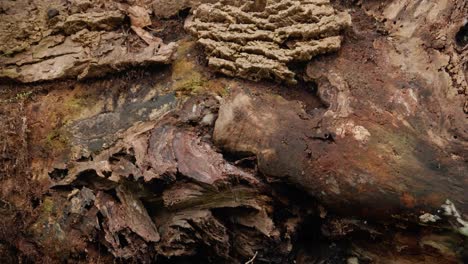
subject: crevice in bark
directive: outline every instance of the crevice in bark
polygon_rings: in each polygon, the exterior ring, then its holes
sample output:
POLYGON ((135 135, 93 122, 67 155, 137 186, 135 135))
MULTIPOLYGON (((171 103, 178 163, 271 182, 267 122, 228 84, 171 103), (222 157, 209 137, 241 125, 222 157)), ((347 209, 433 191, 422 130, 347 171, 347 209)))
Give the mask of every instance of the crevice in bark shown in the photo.
POLYGON ((68 173, 68 169, 62 169, 54 168, 52 172, 49 173, 49 177, 53 180, 57 181, 58 180, 62 180, 68 173))
POLYGON ((465 47, 468 43, 468 23, 465 23, 458 31, 455 37, 456 43, 461 47, 465 47))

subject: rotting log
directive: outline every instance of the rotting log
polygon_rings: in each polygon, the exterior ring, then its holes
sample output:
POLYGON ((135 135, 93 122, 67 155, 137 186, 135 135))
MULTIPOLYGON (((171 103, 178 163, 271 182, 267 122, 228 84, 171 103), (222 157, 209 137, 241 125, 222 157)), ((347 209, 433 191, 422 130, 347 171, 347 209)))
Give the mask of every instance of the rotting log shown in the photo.
MULTIPOLYGON (((467 176, 466 21, 467 5, 462 1, 358 1, 297 1, 277 0, 280 6, 269 7, 272 2, 225 0, 232 7, 229 12, 256 13, 259 22, 266 12, 287 11, 305 24, 306 33, 331 34, 340 40, 299 45, 293 33, 275 45, 265 43, 239 46, 200 40, 206 49, 200 50, 183 30, 183 9, 214 1, 105 1, 98 6, 86 0, 60 1, 17 1, 0 1, 0 19, 10 22, 0 25, 2 36, 0 64, 2 76, 22 82, 49 80, 54 82, 23 85, 17 83, 1 84, 0 123, 8 128, 1 138, 0 199, 0 262, 68 262, 215 263, 454 263, 466 262, 467 176), (213 74, 205 64, 206 57, 222 57, 226 47, 234 47, 236 52, 256 53, 286 62, 307 60, 307 66, 281 64, 299 84, 291 86, 281 83, 245 81, 213 74), (322 15, 307 16, 315 12, 330 12, 332 33, 313 26, 322 15), (64 78, 103 76, 118 72, 110 77, 85 81, 57 81, 64 78), (173 66, 121 72, 139 66, 169 63, 173 66), (343 23, 334 23, 335 14, 342 14, 343 23), (30 17, 31 23, 15 23, 30 17), (336 53, 315 56, 329 50, 336 53), (164 2, 169 11, 159 8, 164 2)), ((266 66, 241 62, 236 67, 248 66, 243 75, 227 74, 250 79, 273 77, 270 72, 256 69, 266 66)), ((268 40, 288 32, 267 29, 268 40)), ((254 30, 263 25, 254 23, 247 37, 258 36, 254 30)), ((223 21, 222 30, 239 29, 243 23, 227 28, 223 21)), ((212 9, 210 14, 226 18, 226 14, 212 9)), ((278 20, 276 26, 294 26, 278 20)), ((286 12, 275 17, 284 19, 286 12)))
MULTIPOLYGON (((447 200, 452 201, 465 217, 468 210, 468 198, 466 191, 468 184, 466 116, 464 109, 466 98, 466 47, 459 47, 455 38, 467 9, 466 5, 459 3, 445 4, 391 4, 368 12, 382 20, 387 31, 383 36, 372 29, 362 27, 370 18, 356 11, 352 30, 347 32, 348 41, 336 56, 323 57, 310 62, 303 78, 318 84, 317 93, 326 107, 310 111, 300 102, 286 100, 263 92, 249 93, 249 88, 239 89, 221 107, 214 133, 215 143, 226 151, 243 155, 255 155, 258 160, 259 171, 271 178, 290 181, 306 190, 320 201, 342 214, 384 219, 401 218, 417 222, 424 213, 436 213, 447 200), (429 6, 434 9, 429 18, 418 12, 429 6), (443 49, 435 48, 433 41, 442 42, 438 34, 444 34, 443 49), (452 23, 440 24, 440 20, 453 18, 452 23), (411 23, 415 29, 409 32, 404 26, 411 23)), ((363 5, 367 8, 376 8, 370 3, 363 5)))

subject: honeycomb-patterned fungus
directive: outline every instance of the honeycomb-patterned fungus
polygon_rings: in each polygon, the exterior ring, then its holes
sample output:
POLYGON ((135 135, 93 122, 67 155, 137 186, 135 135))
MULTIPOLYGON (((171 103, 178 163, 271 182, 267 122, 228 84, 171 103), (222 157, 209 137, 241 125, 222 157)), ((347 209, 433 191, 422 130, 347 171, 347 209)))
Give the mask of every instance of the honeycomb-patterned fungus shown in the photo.
POLYGON ((337 12, 331 5, 329 0, 257 0, 245 1, 226 0, 211 4, 203 4, 194 10, 192 17, 187 20, 186 29, 197 38, 199 43, 204 47, 210 67, 228 76, 239 77, 256 81, 263 79, 273 79, 277 81, 296 84, 295 73, 288 67, 288 63, 306 61, 317 55, 337 51, 341 46, 342 38, 340 34, 344 28, 351 24, 351 16, 345 12, 337 12))

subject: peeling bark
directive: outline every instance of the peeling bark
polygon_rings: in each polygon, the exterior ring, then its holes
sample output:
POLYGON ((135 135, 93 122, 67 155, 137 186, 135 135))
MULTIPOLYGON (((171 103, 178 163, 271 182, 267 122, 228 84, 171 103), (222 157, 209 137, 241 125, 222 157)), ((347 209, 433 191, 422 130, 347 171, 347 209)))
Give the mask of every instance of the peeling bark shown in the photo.
POLYGON ((135 262, 149 263, 464 263, 467 257, 468 200, 465 191, 468 184, 466 116, 466 16, 468 5, 463 1, 284 1, 223 1, 224 5, 210 1, 47 1, 0 1, 0 51, 0 75, 13 81, 0 83, 0 262, 93 263, 135 262), (226 63, 219 60, 227 60, 235 71, 227 78, 213 63, 226 63), (259 80, 261 76, 288 82, 254 82, 238 78, 259 80), (172 64, 166 67, 137 68, 142 65, 172 64), (285 73, 267 72, 280 64, 285 73), (185 16, 192 13, 184 25, 190 32, 183 32, 185 16), (272 64, 257 64, 267 58, 272 64))

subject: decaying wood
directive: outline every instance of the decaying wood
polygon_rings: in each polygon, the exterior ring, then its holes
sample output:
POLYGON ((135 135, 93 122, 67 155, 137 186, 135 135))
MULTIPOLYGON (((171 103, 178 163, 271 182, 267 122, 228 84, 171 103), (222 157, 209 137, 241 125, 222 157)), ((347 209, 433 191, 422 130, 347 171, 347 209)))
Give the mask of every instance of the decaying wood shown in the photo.
POLYGON ((257 81, 263 79, 271 79, 292 83, 296 82, 294 72, 288 69, 287 63, 311 60, 314 56, 339 50, 342 39, 339 34, 343 29, 351 24, 351 18, 347 12, 339 13, 330 5, 329 1, 286 1, 267 1, 262 5, 260 1, 221 1, 217 3, 200 5, 194 12, 193 18, 187 20, 186 27, 196 37, 207 53, 208 65, 218 71, 224 74, 257 81))
MULTIPOLYGON (((145 18, 138 7, 131 7, 126 10, 132 19, 132 27, 143 40, 150 45, 131 52, 127 46, 126 33, 117 31, 122 25, 126 15, 117 9, 117 3, 109 2, 104 8, 96 6, 87 8, 85 12, 67 12, 66 8, 62 6, 62 10, 48 9, 49 20, 45 20, 43 12, 48 10, 37 10, 37 6, 42 7, 44 0, 34 4, 27 1, 17 1, 16 6, 9 3, 1 3, 7 8, 15 9, 17 19, 29 19, 27 14, 33 14, 33 20, 37 23, 34 28, 30 29, 38 37, 27 41, 22 40, 22 31, 27 29, 15 30, 8 21, 12 16, 7 13, 2 15, 4 22, 1 27, 2 41, 0 48, 0 54, 6 54, 0 58, 0 78, 27 83, 46 81, 68 78, 85 78, 98 77, 117 72, 140 65, 170 64, 176 47, 175 43, 164 44, 161 40, 144 31, 142 27, 148 26, 147 20, 142 22, 145 18), (58 13, 54 17, 50 17, 50 12, 58 13)), ((27 38, 34 38, 30 34, 27 38)), ((71 8, 77 6, 72 4, 71 8)))
POLYGON ((467 52, 466 17, 468 6, 464 1, 406 1, 251 0, 195 1, 186 0, 124 1, 18 1, 0 1, 0 60, 0 164, 0 262, 95 263, 135 262, 144 263, 462 263, 467 260, 468 213, 467 118, 467 52))

